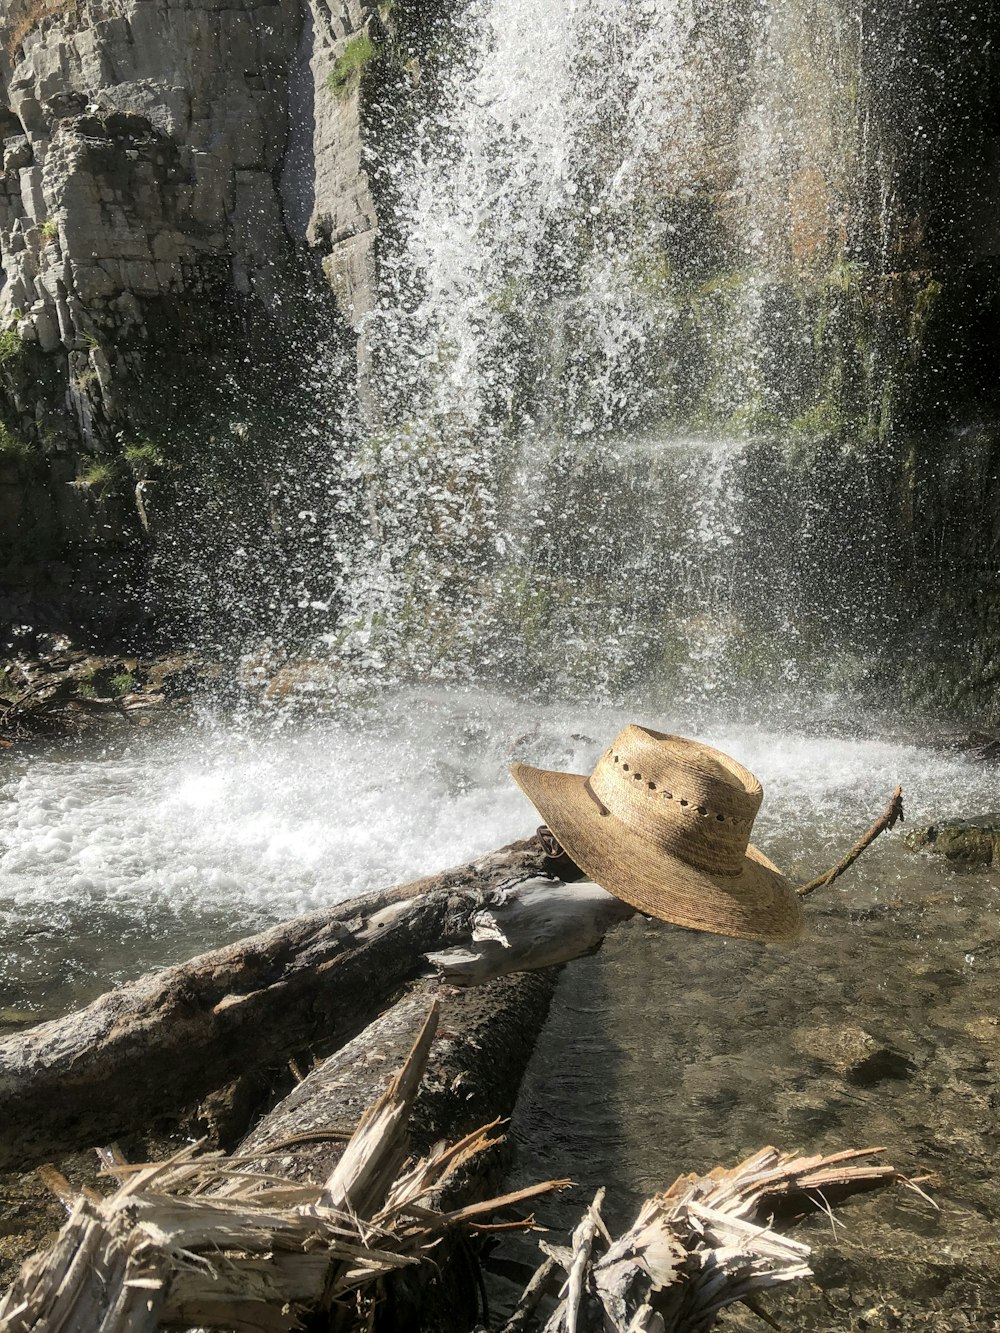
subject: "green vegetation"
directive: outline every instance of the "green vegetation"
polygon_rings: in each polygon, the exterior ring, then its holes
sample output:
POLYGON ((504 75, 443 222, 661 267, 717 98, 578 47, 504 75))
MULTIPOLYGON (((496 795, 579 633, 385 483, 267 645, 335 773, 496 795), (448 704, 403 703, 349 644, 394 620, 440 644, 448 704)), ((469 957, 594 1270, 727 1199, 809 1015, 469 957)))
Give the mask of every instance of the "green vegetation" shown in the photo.
POLYGON ((124 460, 134 468, 144 468, 161 467, 165 465, 166 460, 160 448, 150 440, 142 440, 125 445, 122 452, 124 460))
POLYGON ((925 285, 920 288, 914 299, 909 326, 909 336, 911 343, 911 353, 920 353, 926 331, 942 291, 942 283, 931 277, 925 285))
POLYGON ((25 441, 5 424, 0 421, 0 458, 14 459, 23 461, 30 457, 30 449, 25 441))
POLYGON ((135 677, 129 672, 125 671, 112 676, 110 684, 113 696, 119 698, 135 692, 137 685, 135 677))
POLYGON ((667 255, 650 249, 645 249, 632 254, 629 263, 629 270, 634 280, 654 299, 667 297, 674 294, 676 283, 676 276, 672 263, 667 255))
POLYGON ((818 438, 838 435, 844 426, 834 393, 830 392, 790 422, 791 431, 796 435, 805 438, 818 438))
POLYGON ((43 247, 54 241, 58 238, 58 226, 54 218, 47 218, 40 228, 43 243, 43 247))
POLYGON ((8 329, 0 334, 0 367, 19 361, 23 355, 25 349, 23 341, 16 330, 8 329))
POLYGON ((511 273, 507 276, 501 284, 499 288, 490 294, 487 299, 492 308, 502 315, 510 315, 520 310, 526 305, 528 298, 528 283, 521 275, 511 273))
POLYGON ((341 54, 337 59, 328 77, 328 87, 336 96, 344 96, 358 84, 364 72, 381 54, 381 48, 367 33, 361 32, 350 38, 341 54))
POLYGON ((94 491, 99 495, 103 494, 117 480, 117 472, 113 463, 100 460, 93 460, 76 479, 73 484, 79 489, 94 491))
POLYGON ((885 445, 889 439, 892 429, 894 417, 895 386, 892 374, 887 374, 883 384, 878 403, 877 430, 877 437, 880 444, 885 445))
POLYGON ((827 285, 832 290, 837 290, 845 295, 858 294, 866 276, 866 269, 861 263, 848 259, 841 255, 836 261, 827 276, 827 285))

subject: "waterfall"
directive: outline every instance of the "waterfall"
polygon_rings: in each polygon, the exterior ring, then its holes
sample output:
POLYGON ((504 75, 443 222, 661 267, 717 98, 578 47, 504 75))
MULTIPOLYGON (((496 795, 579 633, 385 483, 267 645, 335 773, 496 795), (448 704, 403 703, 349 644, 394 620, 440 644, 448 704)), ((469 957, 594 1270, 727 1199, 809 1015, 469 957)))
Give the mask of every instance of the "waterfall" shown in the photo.
POLYGON ((362 332, 369 420, 351 471, 357 530, 336 529, 340 621, 325 641, 361 669, 621 694, 639 681, 688 695, 768 680, 798 683, 816 659, 848 669, 855 646, 838 638, 859 595, 854 575, 868 564, 874 587, 885 524, 863 466, 844 465, 835 437, 841 332, 853 274, 844 256, 856 95, 848 85, 856 55, 839 23, 766 3, 722 15, 694 0, 646 0, 638 5, 590 0, 470 0, 454 23, 439 25, 415 92, 390 84, 388 98, 409 101, 403 130, 373 150, 383 202, 379 292, 362 332), (822 517, 831 485, 840 497, 835 522, 822 517))

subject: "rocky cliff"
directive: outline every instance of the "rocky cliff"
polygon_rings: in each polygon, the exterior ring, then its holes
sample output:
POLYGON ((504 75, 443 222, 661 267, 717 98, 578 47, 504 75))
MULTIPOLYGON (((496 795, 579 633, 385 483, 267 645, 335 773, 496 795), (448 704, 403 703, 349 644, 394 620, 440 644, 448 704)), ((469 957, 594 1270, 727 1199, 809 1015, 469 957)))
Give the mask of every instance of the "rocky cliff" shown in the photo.
POLYGON ((350 57, 380 21, 357 0, 336 4, 269 0, 11 0, 0 20, 0 133, 4 143, 0 189, 0 517, 1 615, 101 623, 132 614, 143 590, 145 557, 162 499, 180 484, 173 456, 185 434, 207 436, 229 408, 248 432, 247 417, 292 393, 303 368, 302 344, 350 336, 350 325, 368 303, 374 211, 361 156, 360 111, 364 63, 350 57), (337 310, 324 296, 323 268, 337 296, 337 310))

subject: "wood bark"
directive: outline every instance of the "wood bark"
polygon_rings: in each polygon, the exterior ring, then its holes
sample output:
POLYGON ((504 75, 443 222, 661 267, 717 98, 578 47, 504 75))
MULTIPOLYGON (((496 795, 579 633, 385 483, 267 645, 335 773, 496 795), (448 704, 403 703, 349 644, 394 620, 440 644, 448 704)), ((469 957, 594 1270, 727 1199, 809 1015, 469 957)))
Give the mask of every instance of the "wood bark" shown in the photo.
MULTIPOLYGON (((421 982, 347 1044, 319 1064, 243 1140, 233 1156, 241 1160, 243 1170, 314 1184, 328 1177, 365 1109, 383 1094, 423 1024, 431 1002, 436 998, 440 1012, 438 1033, 410 1116, 409 1137, 414 1151, 423 1155, 440 1139, 458 1139, 480 1125, 511 1114, 524 1071, 546 1017, 558 974, 550 970, 500 978, 468 991, 443 990, 437 981, 421 982)), ((477 1180, 481 1181, 488 1162, 477 1160, 477 1180)), ((240 1185, 222 1186, 223 1193, 240 1185)))
MULTIPOLYGON (((553 1181, 459 1207, 443 1204, 451 1180, 495 1142, 494 1124, 478 1128, 450 1144, 440 1141, 416 1160, 411 1156, 410 1121, 425 1085, 434 1036, 440 1031, 440 1003, 429 1004, 425 988, 407 1004, 407 1015, 418 1019, 416 1036, 403 1063, 362 1116, 351 1139, 327 1173, 311 1184, 234 1168, 237 1163, 217 1155, 199 1158, 196 1145, 185 1147, 167 1162, 131 1167, 111 1152, 110 1170, 121 1182, 113 1197, 101 1199, 89 1192, 70 1199, 71 1215, 52 1249, 28 1259, 0 1305, 0 1326, 11 1333, 64 1333, 70 1328, 108 1333, 154 1333, 157 1328, 203 1326, 247 1333, 292 1333, 308 1312, 330 1330, 415 1327, 410 1317, 386 1319, 385 1281, 405 1271, 422 1271, 421 1298, 452 1247, 451 1237, 467 1225, 484 1226, 497 1211, 522 1205, 569 1182, 553 1181), (219 1180, 230 1182, 224 1189, 210 1187, 219 1180)), ((527 1001, 532 1021, 541 1024, 537 993, 551 991, 551 978, 532 977, 502 984, 494 999, 513 1014, 527 1001)), ((328 1104, 329 1080, 319 1079, 322 1103, 328 1104)), ((61 1182, 60 1196, 72 1193, 67 1182, 61 1182)), ((428 1326, 422 1298, 420 1325, 428 1326)), ((365 1049, 356 1043, 355 1063, 365 1049)))
POLYGON ((115 989, 81 1010, 0 1041, 0 1165, 29 1165, 59 1151, 94 1146, 193 1104, 253 1066, 285 1069, 290 1057, 308 1065, 312 1052, 337 1049, 384 1008, 401 986, 427 968, 424 954, 463 936, 465 919, 486 889, 538 876, 550 864, 537 838, 517 842, 452 870, 303 916, 115 989))
MULTIPOLYGON (((427 1156, 440 1141, 457 1141, 478 1127, 511 1115, 528 1062, 546 1018, 558 975, 549 969, 495 979, 472 990, 443 989, 436 981, 417 983, 400 1001, 340 1050, 321 1063, 247 1135, 233 1156, 243 1172, 309 1184, 321 1184, 334 1171, 365 1108, 382 1097, 425 1020, 432 998, 439 1006, 438 1034, 410 1112, 408 1138, 413 1153, 427 1156)), ((430 1265, 404 1269, 386 1277, 377 1327, 395 1329, 420 1326, 424 1333, 464 1333, 475 1324, 479 1299, 476 1263, 462 1230, 444 1234, 430 1265)), ((487 1197, 499 1188, 508 1156, 502 1127, 493 1135, 498 1141, 450 1179, 440 1202, 450 1210, 487 1197)), ((241 1191, 240 1180, 233 1177, 215 1190, 221 1197, 241 1191)))

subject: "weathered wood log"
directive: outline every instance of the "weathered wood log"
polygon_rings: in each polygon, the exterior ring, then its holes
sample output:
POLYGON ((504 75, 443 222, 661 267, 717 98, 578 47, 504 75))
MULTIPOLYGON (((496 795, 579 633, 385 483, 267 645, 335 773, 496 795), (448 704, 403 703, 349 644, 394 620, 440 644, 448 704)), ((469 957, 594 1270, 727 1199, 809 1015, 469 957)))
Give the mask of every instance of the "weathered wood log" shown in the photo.
POLYGON ((591 882, 555 885, 549 880, 530 880, 493 896, 492 901, 470 914, 471 937, 468 944, 427 955, 443 978, 458 985, 475 985, 510 972, 550 967, 589 953, 598 947, 611 926, 636 914, 633 908, 591 882))
MULTIPOLYGON (((610 926, 633 911, 595 885, 560 886, 553 879, 576 880, 581 873, 548 837, 535 835, 457 868, 296 919, 112 991, 80 1011, 0 1041, 0 1165, 26 1164, 57 1151, 92 1145, 195 1104, 248 1069, 284 1068, 289 1061, 333 1051, 385 1007, 395 991, 422 971, 427 957, 453 982, 471 985, 513 971, 551 966, 593 950, 610 926), (466 937, 465 948, 441 948, 466 937)), ((898 814, 899 792, 889 812, 823 881, 841 872, 898 814)))
MULTIPOLYGON (((359 1122, 343 1154, 323 1181, 311 1185, 246 1169, 234 1177, 233 1163, 220 1156, 199 1160, 189 1147, 164 1164, 133 1168, 113 1158, 110 1169, 123 1183, 108 1201, 81 1194, 53 1249, 29 1259, 0 1305, 0 1326, 8 1333, 65 1333, 69 1329, 138 1333, 196 1325, 245 1333, 291 1333, 309 1311, 335 1332, 429 1326, 423 1305, 401 1321, 385 1299, 386 1283, 442 1262, 441 1240, 468 1223, 479 1226, 498 1211, 568 1184, 554 1181, 458 1208, 441 1205, 442 1194, 454 1174, 491 1144, 489 1125, 407 1163, 409 1121, 420 1094, 440 1014, 434 1002, 401 1069, 359 1122), (225 1195, 200 1192, 199 1186, 229 1176, 233 1182, 225 1195)), ((707 1333, 723 1306, 809 1274, 809 1247, 777 1233, 770 1224, 776 1203, 794 1198, 828 1206, 827 1197, 886 1185, 900 1178, 892 1168, 863 1163, 873 1149, 802 1158, 766 1147, 733 1169, 680 1177, 669 1190, 644 1202, 632 1227, 615 1241, 601 1220, 599 1192, 568 1247, 542 1246, 568 1277, 546 1324, 546 1333, 707 1333)), ((548 1263, 529 1287, 509 1328, 526 1324, 547 1289, 548 1263)))
POLYGON ((284 1068, 291 1057, 307 1061, 317 1047, 324 1054, 342 1044, 382 1010, 400 986, 428 968, 423 955, 465 934, 465 918, 488 888, 537 877, 549 863, 539 842, 532 837, 441 874, 309 914, 162 971, 152 973, 100 997, 84 1009, 0 1040, 0 1165, 29 1164, 60 1150, 92 1146, 193 1103, 241 1073, 249 1063, 284 1068))
POLYGON ((80 1011, 0 1041, 0 1164, 29 1163, 59 1150, 90 1146, 182 1110, 247 1071, 285 1070, 290 1060, 302 1064, 335 1050, 388 1005, 401 986, 428 969, 429 957, 450 980, 473 985, 510 972, 549 967, 595 949, 609 926, 633 911, 593 884, 570 887, 539 872, 558 867, 536 838, 516 843, 454 870, 299 918, 112 991, 80 1011), (452 940, 467 945, 452 952, 440 948, 452 940))
MULTIPOLYGON (((427 1066, 410 1111, 409 1140, 413 1153, 430 1156, 435 1143, 460 1140, 480 1126, 511 1113, 532 1050, 546 1017, 557 978, 554 968, 495 979, 472 990, 443 989, 436 981, 423 981, 343 1048, 320 1064, 254 1128, 238 1147, 233 1159, 241 1173, 318 1185, 330 1176, 345 1150, 347 1139, 366 1108, 382 1096, 423 1024, 432 998, 439 1008, 438 1036, 428 1055, 427 1066)), ((415 1326, 418 1312, 421 1328, 463 1333, 474 1325, 480 1293, 473 1260, 463 1252, 467 1243, 461 1230, 444 1235, 435 1252, 435 1264, 403 1269, 386 1280, 380 1303, 379 1327, 395 1329, 415 1326)), ((482 1199, 498 1190, 507 1160, 506 1137, 498 1130, 487 1147, 451 1176, 439 1203, 448 1210, 482 1199)), ((223 1182, 214 1192, 224 1196, 242 1192, 246 1184, 237 1176, 223 1182)))
MULTIPOLYGON (((558 975, 552 970, 500 978, 472 991, 443 991, 436 981, 420 982, 346 1045, 313 1068, 298 1086, 265 1116, 241 1142, 234 1154, 246 1172, 279 1175, 290 1180, 317 1183, 329 1175, 366 1107, 381 1096, 420 1029, 432 999, 440 1009, 439 1031, 410 1118, 410 1139, 415 1151, 424 1153, 441 1138, 457 1138, 493 1118, 511 1113, 523 1074, 548 1011, 558 975)), ((221 1189, 242 1188, 239 1181, 221 1189)))

